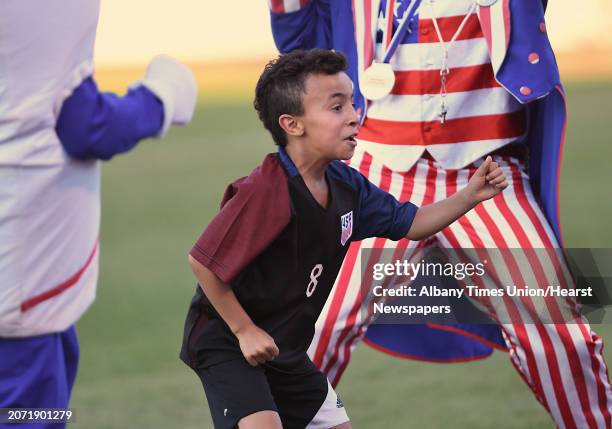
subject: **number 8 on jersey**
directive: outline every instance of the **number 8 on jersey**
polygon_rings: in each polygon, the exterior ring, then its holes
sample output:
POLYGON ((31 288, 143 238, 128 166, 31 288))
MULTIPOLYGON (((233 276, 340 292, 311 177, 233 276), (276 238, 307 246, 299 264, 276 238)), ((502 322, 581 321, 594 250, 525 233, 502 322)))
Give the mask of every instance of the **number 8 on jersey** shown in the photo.
POLYGON ((313 268, 310 274, 310 281, 307 287, 306 291, 306 295, 309 299, 312 296, 318 284, 318 279, 322 273, 323 269, 323 265, 321 264, 316 264, 313 268))

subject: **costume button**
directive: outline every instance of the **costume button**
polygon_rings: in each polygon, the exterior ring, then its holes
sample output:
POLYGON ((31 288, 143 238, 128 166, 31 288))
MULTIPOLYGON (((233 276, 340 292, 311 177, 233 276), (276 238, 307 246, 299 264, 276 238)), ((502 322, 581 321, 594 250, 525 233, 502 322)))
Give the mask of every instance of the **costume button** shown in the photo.
POLYGON ((545 22, 541 22, 539 25, 539 28, 542 33, 546 33, 546 31, 547 31, 545 22))
POLYGON ((540 59, 539 55, 537 53, 533 52, 528 56, 528 60, 531 64, 535 64, 539 63, 540 59))
POLYGON ((519 90, 522 95, 524 96, 528 96, 532 94, 532 89, 526 86, 522 86, 519 90))
POLYGON ((428 133, 431 132, 431 125, 424 125, 423 130, 428 133))
POLYGON ((428 35, 429 34, 429 30, 428 28, 424 28, 421 30, 421 34, 424 36, 428 35))

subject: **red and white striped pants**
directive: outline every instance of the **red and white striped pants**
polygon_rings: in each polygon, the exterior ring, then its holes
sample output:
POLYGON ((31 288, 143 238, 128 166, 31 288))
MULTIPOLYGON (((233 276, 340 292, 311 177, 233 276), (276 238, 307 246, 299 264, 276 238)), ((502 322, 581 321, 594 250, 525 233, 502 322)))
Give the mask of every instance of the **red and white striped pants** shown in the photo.
MULTIPOLYGON (((495 157, 509 179, 509 187, 493 199, 481 204, 454 223, 425 242, 394 241, 378 238, 365 240, 351 245, 330 296, 317 323, 315 336, 309 350, 313 362, 326 373, 332 384, 336 385, 347 366, 354 348, 363 337, 370 321, 362 312, 360 248, 394 248, 402 250, 402 258, 410 259, 411 254, 424 246, 435 245, 443 249, 473 248, 478 249, 535 248, 550 249, 549 256, 555 258, 554 248, 559 247, 555 236, 533 195, 523 166, 517 159, 508 157, 495 157)), ((508 349, 511 362, 560 428, 612 428, 612 394, 606 364, 601 353, 603 345, 601 338, 593 332, 585 319, 578 316, 571 323, 555 324, 501 322, 500 326, 508 349)), ((434 161, 422 158, 407 172, 398 173, 376 163, 370 154, 358 151, 349 163, 382 189, 389 192, 401 201, 409 200, 418 205, 426 205, 448 197, 466 185, 471 173, 477 168, 478 162, 460 170, 445 170, 434 161)), ((564 262, 557 259, 559 277, 555 279, 537 263, 531 263, 531 279, 540 284, 555 280, 566 285, 572 281, 564 262)), ((499 272, 490 273, 493 277, 510 279, 510 283, 518 284, 513 269, 504 267, 503 263, 490 268, 499 272)), ((506 311, 520 310, 520 298, 507 299, 506 311)), ((488 314, 496 321, 498 308, 488 305, 488 314)), ((472 298, 480 309, 487 305, 486 298, 472 298)), ((576 302, 568 300, 569 305, 575 307, 576 302)))

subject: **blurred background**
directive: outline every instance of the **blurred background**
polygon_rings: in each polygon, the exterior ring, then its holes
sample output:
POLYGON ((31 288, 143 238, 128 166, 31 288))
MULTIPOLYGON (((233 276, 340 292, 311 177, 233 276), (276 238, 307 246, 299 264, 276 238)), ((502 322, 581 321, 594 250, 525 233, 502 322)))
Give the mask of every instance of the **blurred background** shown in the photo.
MULTIPOLYGON (((266 0, 211 1, 177 0, 173 2, 102 0, 96 52, 96 78, 103 89, 124 93, 126 86, 140 78, 151 56, 164 51, 187 62, 197 75, 201 99, 193 122, 188 128, 172 130, 164 141, 144 141, 136 150, 103 165, 103 206, 101 246, 101 274, 97 301, 78 325, 83 358, 71 406, 77 409, 77 428, 211 428, 209 412, 199 380, 178 358, 183 320, 195 283, 186 261, 188 250, 217 209, 225 184, 251 170, 274 146, 260 125, 251 104, 254 85, 265 62, 277 54, 270 33, 266 0)), ((512 368, 505 354, 496 352, 487 360, 460 364, 432 364, 391 358, 360 344, 338 389, 356 428, 548 428, 554 425, 512 368)), ((612 178, 611 110, 608 103, 612 96, 612 44, 608 22, 612 13, 612 4, 607 0, 552 0, 547 10, 547 26, 566 87, 570 112, 561 186, 562 221, 567 247, 612 247, 612 193, 609 188, 612 178)), ((612 325, 595 325, 594 329, 609 343, 604 353, 611 364, 612 325)))

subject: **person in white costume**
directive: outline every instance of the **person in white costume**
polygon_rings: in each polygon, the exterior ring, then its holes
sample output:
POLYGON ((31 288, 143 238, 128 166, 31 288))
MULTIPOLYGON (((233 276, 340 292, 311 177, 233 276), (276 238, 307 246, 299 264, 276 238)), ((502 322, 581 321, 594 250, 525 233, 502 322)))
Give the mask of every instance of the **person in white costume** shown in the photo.
POLYGON ((192 119, 197 92, 194 76, 187 67, 168 56, 158 56, 151 61, 142 81, 135 83, 124 97, 99 92, 94 80, 93 54, 100 0, 2 0, 0 7, 0 408, 66 408, 78 364, 78 346, 74 325, 94 300, 98 274, 98 251, 100 212, 99 159, 108 160, 116 154, 130 150, 143 138, 163 137, 171 124, 186 124, 192 119))

